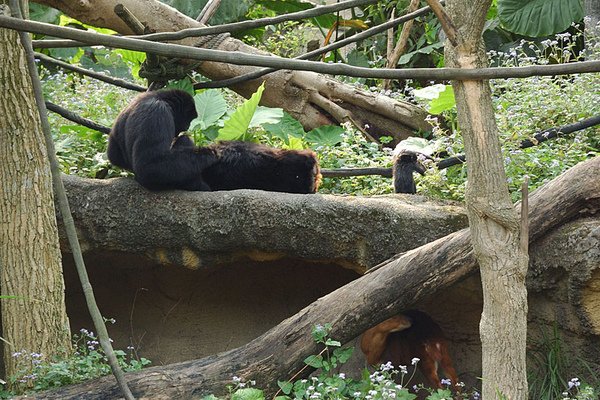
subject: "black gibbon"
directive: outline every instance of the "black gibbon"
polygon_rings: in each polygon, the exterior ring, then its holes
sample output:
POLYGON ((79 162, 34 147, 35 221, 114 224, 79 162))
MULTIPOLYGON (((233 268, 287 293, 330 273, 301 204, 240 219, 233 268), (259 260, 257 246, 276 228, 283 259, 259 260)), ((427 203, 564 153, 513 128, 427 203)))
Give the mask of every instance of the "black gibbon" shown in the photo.
POLYGON ((416 186, 413 175, 413 172, 417 172, 423 176, 425 173, 425 168, 418 160, 417 154, 411 151, 406 150, 402 150, 398 155, 394 157, 393 164, 393 182, 395 193, 403 193, 416 194, 416 186))
POLYGON ((313 193, 317 190, 320 179, 320 171, 316 155, 310 149, 301 151, 278 149, 250 142, 228 141, 220 142, 204 147, 196 147, 191 138, 178 134, 188 129, 191 121, 197 116, 193 98, 187 93, 177 89, 142 93, 119 114, 109 136, 108 159, 115 165, 134 172, 136 181, 150 190, 178 189, 207 191, 214 190, 255 189, 294 193, 313 193))

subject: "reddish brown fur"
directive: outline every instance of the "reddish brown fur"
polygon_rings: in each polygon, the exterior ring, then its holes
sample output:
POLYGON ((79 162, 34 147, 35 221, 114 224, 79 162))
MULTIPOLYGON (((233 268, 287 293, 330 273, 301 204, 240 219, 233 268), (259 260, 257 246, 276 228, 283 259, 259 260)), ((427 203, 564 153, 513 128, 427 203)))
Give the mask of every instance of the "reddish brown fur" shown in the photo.
POLYGON ((387 339, 390 333, 400 331, 409 328, 411 325, 411 321, 403 315, 398 315, 388 319, 364 332, 361 339, 361 351, 365 354, 367 362, 370 366, 382 362, 381 357, 386 347, 387 339))
POLYGON ((370 365, 379 364, 385 361, 391 361, 394 366, 403 365, 410 365, 413 358, 420 358, 418 365, 420 370, 434 388, 441 388, 441 384, 438 370, 439 366, 457 389, 458 378, 449 355, 447 341, 440 327, 426 313, 415 310, 411 310, 387 320, 366 331, 361 338, 361 349, 370 365))

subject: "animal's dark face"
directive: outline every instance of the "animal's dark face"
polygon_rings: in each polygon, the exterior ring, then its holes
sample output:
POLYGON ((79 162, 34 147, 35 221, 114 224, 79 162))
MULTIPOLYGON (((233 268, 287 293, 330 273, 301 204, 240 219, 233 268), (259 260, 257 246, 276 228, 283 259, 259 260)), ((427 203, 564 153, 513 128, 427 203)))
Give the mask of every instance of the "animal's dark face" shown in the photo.
POLYGON ((412 153, 404 153, 399 156, 399 162, 403 168, 409 168, 414 171, 420 173, 418 174, 424 175, 426 171, 425 167, 420 163, 418 159, 417 154, 410 152, 412 153))
POLYGON ((197 117, 197 113, 193 97, 188 93, 184 91, 175 89, 165 90, 155 92, 160 96, 159 98, 169 104, 173 113, 173 116, 177 133, 187 130, 192 120, 197 117))

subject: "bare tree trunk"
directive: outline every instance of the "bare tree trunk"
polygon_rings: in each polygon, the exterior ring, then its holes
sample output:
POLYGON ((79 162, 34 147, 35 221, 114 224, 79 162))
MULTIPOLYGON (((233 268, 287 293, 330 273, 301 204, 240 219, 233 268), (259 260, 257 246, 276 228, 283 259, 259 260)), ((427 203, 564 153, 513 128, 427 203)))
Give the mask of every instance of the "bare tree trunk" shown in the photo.
MULTIPOLYGON (((156 399, 198 399, 210 393, 222 394, 235 374, 247 381, 254 379, 260 387, 274 393, 277 388, 277 380, 288 379, 302 368, 304 358, 320 350, 310 336, 311 326, 329 321, 332 325, 331 337, 347 343, 370 327, 393 315, 408 309, 428 297, 477 271, 468 228, 464 229, 391 259, 381 267, 321 298, 251 342, 238 348, 202 359, 155 367, 126 375, 135 396, 156 399)), ((530 198, 530 240, 535 241, 556 227, 568 221, 597 213, 600 208, 600 157, 579 165, 535 191, 530 198)), ((100 379, 35 395, 39 399, 110 399, 119 397, 118 388, 111 377, 100 379)), ((506 331, 512 331, 512 326, 505 326, 506 331)))
MULTIPOLYGON (((528 399, 526 370, 527 298, 525 280, 528 264, 527 250, 520 247, 520 229, 519 216, 513 208, 508 190, 501 150, 491 97, 491 91, 487 81, 452 81, 456 98, 459 124, 464 138, 468 177, 466 204, 474 251, 480 267, 484 297, 484 304, 480 327, 483 354, 482 367, 483 384, 482 395, 483 399, 499 399, 502 395, 511 400, 528 399)), ((485 19, 491 0, 447 0, 447 8, 450 19, 458 29, 457 44, 446 43, 446 63, 448 67, 479 68, 488 67, 482 36, 485 19)))
POLYGON ((585 31, 584 31, 586 51, 588 58, 599 59, 600 57, 600 49, 598 49, 594 52, 591 48, 600 44, 600 0, 585 0, 584 4, 585 8, 585 31))
MULTIPOLYGON (((388 97, 364 91, 312 72, 290 71, 279 71, 245 83, 236 85, 231 88, 245 97, 249 97, 264 80, 267 86, 261 101, 263 105, 283 108, 300 121, 306 129, 310 129, 326 124, 334 124, 349 121, 375 138, 385 135, 394 137, 397 141, 410 136, 417 130, 430 131, 431 127, 425 120, 427 113, 420 108, 410 103, 393 100, 388 97)), ((155 32, 175 31, 203 25, 172 8, 156 0, 95 0, 72 2, 53 0, 36 0, 37 2, 54 7, 81 21, 95 26, 111 28, 123 34, 132 34, 131 30, 116 15, 113 10, 117 3, 122 3, 141 21, 155 32)), ((255 71, 255 67, 234 65, 212 62, 203 62, 198 69, 200 73, 214 80, 227 79, 255 71)), ((238 51, 246 53, 266 54, 231 37, 224 40, 216 49, 233 52, 238 51)), ((181 41, 182 44, 194 45, 198 39, 190 38, 181 41)))
POLYGON ((7 377, 15 374, 20 365, 18 357, 12 357, 12 353, 23 350, 43 354, 46 358, 70 352, 70 334, 64 299, 64 286, 49 163, 23 51, 16 31, 0 29, 0 57, 3 61, 0 71, 0 80, 3 84, 0 94, 0 224, 0 284, 2 295, 19 296, 19 299, 1 299, 3 337, 13 345, 4 347, 4 359, 7 377))

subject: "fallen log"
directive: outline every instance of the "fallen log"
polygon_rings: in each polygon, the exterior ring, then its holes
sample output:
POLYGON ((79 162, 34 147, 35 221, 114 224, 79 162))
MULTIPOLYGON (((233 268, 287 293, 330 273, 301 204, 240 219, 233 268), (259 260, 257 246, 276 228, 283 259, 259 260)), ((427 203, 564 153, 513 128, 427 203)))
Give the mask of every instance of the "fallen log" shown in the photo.
MULTIPOLYGON (((469 230, 464 229, 408 252, 386 263, 380 268, 346 285, 318 300, 251 342, 239 348, 203 359, 150 368, 139 372, 127 374, 127 380, 135 396, 157 399, 175 399, 199 398, 210 393, 223 393, 234 374, 247 380, 254 379, 259 386, 275 389, 277 379, 287 379, 301 368, 305 357, 319 351, 309 335, 313 324, 329 322, 334 326, 330 336, 346 343, 368 328, 405 309, 440 290, 476 272, 477 266, 472 253, 469 230)), ((600 208, 600 158, 595 158, 578 165, 534 192, 530 198, 530 241, 535 241, 558 226, 580 217, 595 214, 600 208)), ((119 391, 111 376, 101 379, 36 395, 40 399, 96 399, 119 398, 119 391)))

